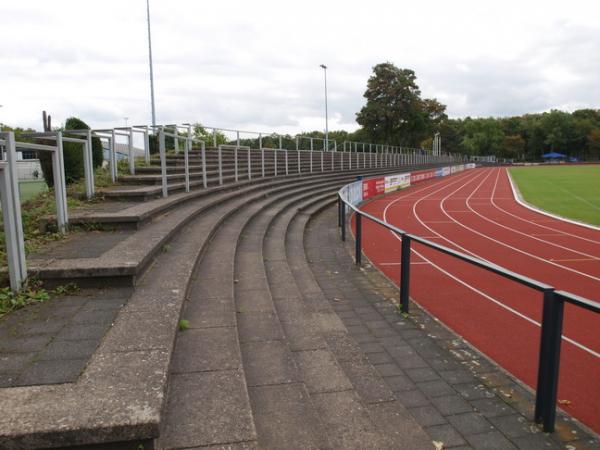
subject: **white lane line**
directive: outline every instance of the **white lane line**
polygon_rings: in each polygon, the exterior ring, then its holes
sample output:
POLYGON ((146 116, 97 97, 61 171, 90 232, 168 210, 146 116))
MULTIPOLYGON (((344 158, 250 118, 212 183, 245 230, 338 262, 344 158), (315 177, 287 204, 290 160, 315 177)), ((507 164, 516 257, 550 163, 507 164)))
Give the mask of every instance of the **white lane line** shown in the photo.
MULTIPOLYGON (((402 264, 399 262, 388 262, 386 263, 380 263, 377 265, 386 266, 399 266, 402 264)), ((412 262, 411 260, 410 264, 413 265, 429 265, 430 263, 426 261, 422 261, 412 262)))
MULTIPOLYGON (((433 267, 450 278, 489 301, 506 310, 512 313, 518 317, 540 328, 541 328, 541 324, 533 319, 511 307, 508 306, 468 283, 467 283, 439 266, 412 247, 411 251, 428 263, 433 267)), ((576 341, 562 334, 562 339, 567 342, 595 357, 600 359, 600 353, 595 351, 576 341)), ((383 219, 386 223, 390 223, 387 219, 387 213, 389 208, 392 204, 392 202, 387 205, 383 212, 383 219)), ((397 240, 402 241, 401 237, 390 230, 387 231, 397 240)))
MULTIPOLYGON (((549 264, 562 269, 596 281, 600 281, 600 278, 595 276, 557 263, 530 253, 508 244, 476 230, 455 219, 445 212, 444 204, 446 200, 443 200, 440 205, 441 211, 458 225, 475 234, 491 241, 497 244, 517 252, 544 263, 549 264)), ((489 176, 489 173, 476 188, 477 190, 489 176)), ((451 242, 455 245, 459 245, 449 239, 445 238, 449 242, 451 242)), ((467 199, 467 206, 470 207, 467 199)), ((482 256, 475 255, 479 258, 482 256)), ((471 254, 476 255, 472 251, 471 254)), ((445 198, 448 198, 451 194, 450 195, 445 198)))
MULTIPOLYGON (((596 231, 600 231, 600 227, 566 218, 549 212, 536 207, 530 204, 523 199, 515 184, 509 171, 507 169, 506 172, 513 195, 513 199, 522 206, 539 214, 547 216, 557 220, 580 226, 586 228, 591 229, 596 231)), ((600 243, 600 242, 592 239, 589 239, 565 232, 566 233, 584 240, 596 243, 600 243)), ((554 222, 549 220, 544 221, 545 222, 554 222)), ((542 221, 534 221, 538 223, 542 221)), ((562 231, 561 229, 556 231, 562 231)))
MULTIPOLYGON (((484 220, 512 232, 543 243, 552 246, 592 259, 597 259, 596 255, 593 255, 570 248, 548 240, 543 239, 502 224, 483 215, 473 209, 468 198, 466 204, 471 211, 484 220)), ((496 190, 501 169, 498 169, 491 198, 493 199, 496 190)), ((558 260, 550 258, 549 261, 556 261, 558 260)), ((451 211, 445 210, 449 213, 451 211)), ((564 258, 567 260, 570 258, 564 258)))

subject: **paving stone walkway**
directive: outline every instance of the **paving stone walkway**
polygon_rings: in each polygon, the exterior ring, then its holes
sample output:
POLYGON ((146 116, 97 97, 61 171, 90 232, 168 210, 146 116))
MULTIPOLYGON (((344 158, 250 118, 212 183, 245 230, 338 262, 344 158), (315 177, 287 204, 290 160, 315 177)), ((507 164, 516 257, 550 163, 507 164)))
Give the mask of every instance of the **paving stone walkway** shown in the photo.
POLYGON ((367 263, 364 269, 357 268, 350 256, 353 243, 349 242, 345 245, 340 242, 335 208, 330 208, 310 222, 305 237, 305 248, 316 279, 333 307, 353 337, 403 404, 434 441, 444 442, 444 448, 507 449, 600 449, 598 436, 587 432, 573 420, 563 415, 558 416, 556 433, 546 435, 531 420, 534 397, 530 390, 514 380, 458 336, 413 304, 409 318, 399 315, 390 300, 398 298, 398 289, 367 263))
POLYGON ((83 370, 105 334, 111 326, 121 307, 126 303, 131 291, 127 289, 89 289, 80 291, 73 295, 56 297, 46 302, 33 304, 7 315, 0 320, 0 388, 74 382, 83 370))

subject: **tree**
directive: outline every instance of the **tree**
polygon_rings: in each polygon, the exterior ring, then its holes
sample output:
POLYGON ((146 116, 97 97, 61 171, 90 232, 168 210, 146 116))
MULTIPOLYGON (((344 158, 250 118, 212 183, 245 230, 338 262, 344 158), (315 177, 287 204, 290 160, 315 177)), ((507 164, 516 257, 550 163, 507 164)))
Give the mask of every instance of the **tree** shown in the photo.
POLYGON ((374 66, 373 75, 369 78, 364 96, 368 100, 358 114, 356 120, 364 129, 371 141, 402 146, 416 146, 432 132, 434 127, 445 118, 445 106, 434 99, 421 99, 421 93, 416 82, 416 76, 413 70, 397 68, 394 64, 387 62, 374 66))
POLYGON ((592 160, 600 160, 600 127, 592 130, 588 133, 587 138, 588 157, 592 160))
POLYGON ((501 152, 501 156, 508 159, 516 159, 520 158, 524 151, 525 147, 525 142, 523 138, 519 135, 504 136, 503 148, 501 152))

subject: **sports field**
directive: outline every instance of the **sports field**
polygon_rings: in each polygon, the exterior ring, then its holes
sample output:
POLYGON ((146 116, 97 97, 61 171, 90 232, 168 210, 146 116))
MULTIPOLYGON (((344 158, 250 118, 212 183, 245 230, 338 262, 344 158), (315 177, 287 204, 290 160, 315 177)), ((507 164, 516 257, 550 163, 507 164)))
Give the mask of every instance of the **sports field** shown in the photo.
POLYGON ((22 203, 35 197, 41 192, 47 191, 47 187, 45 181, 20 181, 19 186, 21 202, 22 203))
POLYGON ((544 210, 565 217, 595 225, 600 225, 600 165, 579 166, 549 166, 515 167, 510 169, 510 173, 525 201, 544 210))

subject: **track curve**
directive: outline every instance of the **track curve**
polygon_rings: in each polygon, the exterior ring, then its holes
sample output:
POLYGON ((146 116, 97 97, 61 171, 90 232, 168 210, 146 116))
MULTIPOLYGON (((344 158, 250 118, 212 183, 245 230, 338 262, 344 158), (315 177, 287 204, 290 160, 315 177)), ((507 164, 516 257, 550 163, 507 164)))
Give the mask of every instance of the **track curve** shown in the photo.
MULTIPOLYGON (((362 209, 404 230, 465 253, 487 260, 511 270, 561 289, 598 301, 600 297, 600 232, 534 212, 520 205, 514 198, 506 168, 480 168, 448 177, 434 179, 408 189, 376 199, 364 205, 362 209)), ((535 387, 539 344, 542 297, 538 292, 417 244, 413 244, 411 267, 411 298, 529 386, 535 387)), ((559 390, 559 400, 569 400, 560 406, 596 431, 600 432, 600 419, 595 405, 600 404, 600 316, 566 304, 559 390)), ((369 221, 363 221, 363 250, 371 261, 394 282, 399 283, 400 241, 394 234, 369 221)))

